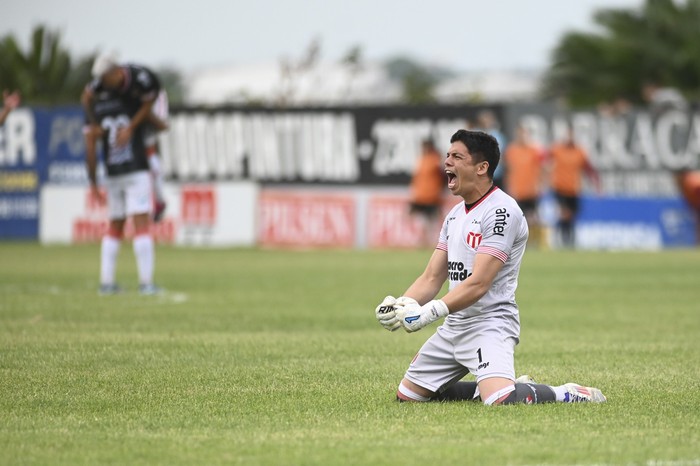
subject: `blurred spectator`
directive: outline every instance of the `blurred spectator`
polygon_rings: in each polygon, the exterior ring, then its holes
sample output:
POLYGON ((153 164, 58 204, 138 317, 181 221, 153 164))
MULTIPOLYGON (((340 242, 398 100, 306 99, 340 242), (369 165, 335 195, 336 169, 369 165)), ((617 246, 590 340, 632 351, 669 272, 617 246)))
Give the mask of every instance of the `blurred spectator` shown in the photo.
POLYGON ((642 94, 644 100, 648 103, 650 112, 653 116, 657 116, 669 110, 675 110, 686 111, 688 108, 688 103, 681 93, 677 89, 670 87, 664 87, 656 82, 648 82, 643 85, 642 94))
MULTIPOLYGON (((476 123, 474 128, 467 128, 476 131, 482 131, 494 137, 498 143, 499 149, 502 155, 505 150, 507 143, 506 137, 500 129, 500 125, 494 112, 490 110, 482 110, 477 115, 476 123)), ((504 187, 505 164, 499 164, 496 169, 494 175, 493 184, 501 188, 504 187)))
POLYGON ((693 212, 695 217, 696 227, 696 244, 700 244, 700 170, 681 170, 674 173, 679 190, 693 212))
POLYGON ((559 208, 559 218, 557 226, 558 239, 563 247, 575 247, 575 223, 579 208, 579 199, 583 173, 587 174, 595 184, 597 191, 600 191, 600 184, 597 172, 591 164, 583 148, 576 144, 572 128, 570 126, 563 140, 552 145, 550 150, 551 174, 551 186, 557 200, 559 208))
POLYGON ((440 213, 443 197, 443 193, 446 186, 446 178, 441 157, 432 140, 426 139, 422 144, 422 151, 415 168, 411 183, 411 192, 410 211, 411 215, 418 219, 421 225, 421 246, 427 247, 432 246, 436 243, 437 238, 431 238, 438 217, 440 213))
POLYGON ((3 106, 0 112, 0 125, 3 125, 6 119, 10 112, 19 106, 21 100, 19 93, 15 91, 11 93, 6 90, 3 93, 3 106))
POLYGON ((513 142, 505 149, 504 160, 506 167, 506 184, 507 192, 515 199, 522 210, 529 226, 530 234, 528 242, 536 246, 542 244, 542 232, 537 212, 538 202, 543 182, 543 166, 545 154, 543 150, 531 141, 527 128, 521 125, 516 128, 516 136, 513 142))

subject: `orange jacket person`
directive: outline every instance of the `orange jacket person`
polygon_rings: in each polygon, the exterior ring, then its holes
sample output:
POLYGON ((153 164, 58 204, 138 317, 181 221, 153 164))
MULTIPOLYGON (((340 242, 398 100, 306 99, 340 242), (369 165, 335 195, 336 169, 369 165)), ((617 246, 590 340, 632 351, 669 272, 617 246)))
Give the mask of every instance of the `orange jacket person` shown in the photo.
POLYGON ((562 142, 554 144, 550 149, 551 169, 551 186, 559 206, 559 220, 557 225, 560 239, 564 247, 575 247, 574 223, 579 209, 579 198, 581 190, 581 180, 584 173, 590 176, 599 190, 599 181, 597 173, 590 163, 584 150, 574 141, 573 132, 569 127, 566 138, 562 142))
POLYGON ((446 179, 441 157, 431 140, 425 140, 422 144, 422 152, 415 168, 410 187, 411 191, 410 214, 418 217, 422 225, 422 236, 421 241, 422 245, 430 245, 435 241, 431 241, 430 236, 434 222, 440 212, 446 183, 446 179))
POLYGON ((524 214, 530 228, 530 239, 537 244, 541 236, 537 214, 538 200, 540 196, 540 188, 542 181, 544 155, 542 150, 531 142, 526 128, 521 125, 517 127, 515 140, 507 147, 504 154, 506 190, 517 202, 524 214))

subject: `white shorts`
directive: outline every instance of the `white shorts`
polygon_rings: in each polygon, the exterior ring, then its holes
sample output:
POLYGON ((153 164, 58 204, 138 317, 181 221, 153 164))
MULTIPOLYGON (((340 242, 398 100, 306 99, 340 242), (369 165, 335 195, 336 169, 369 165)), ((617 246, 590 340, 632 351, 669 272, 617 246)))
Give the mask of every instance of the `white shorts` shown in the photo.
POLYGON ((152 181, 149 171, 139 171, 122 175, 107 177, 105 182, 105 186, 107 195, 108 215, 110 220, 123 219, 133 215, 151 213, 153 204, 152 197, 152 181))
POLYGON ((475 374, 477 382, 487 378, 500 377, 515 380, 514 359, 514 350, 518 340, 511 332, 504 332, 489 322, 481 322, 466 331, 454 329, 446 325, 440 326, 434 335, 426 341, 408 368, 405 378, 422 387, 434 392, 439 392, 441 388, 446 387, 459 380, 469 373, 475 374))

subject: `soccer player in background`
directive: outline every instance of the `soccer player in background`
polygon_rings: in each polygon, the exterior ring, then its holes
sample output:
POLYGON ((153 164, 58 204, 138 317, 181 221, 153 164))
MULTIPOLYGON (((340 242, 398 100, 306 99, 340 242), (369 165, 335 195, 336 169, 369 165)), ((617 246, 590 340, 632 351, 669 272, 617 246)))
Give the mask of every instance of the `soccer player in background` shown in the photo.
POLYGON ((0 125, 3 125, 6 119, 10 112, 19 106, 21 99, 19 93, 15 91, 11 93, 6 90, 3 93, 3 106, 0 110, 0 125))
POLYGON ((421 246, 427 246, 431 243, 430 236, 433 232, 433 227, 441 209, 445 184, 445 175, 442 166, 442 159, 431 139, 426 139, 422 144, 422 150, 413 174, 410 187, 411 192, 410 209, 410 214, 419 220, 421 227, 421 246))
POLYGON ((139 293, 146 295, 158 294, 161 290, 153 282, 155 262, 155 245, 151 234, 152 186, 147 158, 143 125, 135 125, 128 131, 129 137, 124 141, 118 137, 133 123, 133 115, 138 114, 140 108, 116 92, 101 89, 95 94, 90 110, 96 124, 88 124, 84 132, 86 147, 86 162, 92 194, 102 204, 106 199, 98 187, 96 174, 97 160, 97 142, 101 139, 103 159, 106 169, 105 189, 109 220, 109 228, 101 243, 100 294, 107 295, 121 292, 116 280, 116 270, 117 260, 127 218, 131 218, 134 228, 133 249, 136 260, 139 280, 139 293))
POLYGON ((520 328, 518 307, 515 300, 518 275, 528 236, 527 223, 515 200, 493 184, 493 175, 500 158, 498 143, 493 137, 482 132, 459 130, 452 137, 445 163, 449 191, 465 200, 453 208, 445 218, 438 243, 424 271, 400 298, 387 296, 374 312, 381 325, 392 331, 401 328, 408 332, 414 332, 444 317, 444 322, 422 347, 409 366, 398 388, 397 397, 401 401, 472 400, 479 394, 485 405, 522 403, 565 402, 604 402, 605 398, 600 390, 571 383, 555 387, 535 383, 526 376, 516 379, 514 368, 514 350, 519 340, 520 328), (449 280, 449 291, 439 299, 435 299, 445 281, 449 280), (476 376, 476 382, 459 382, 468 372, 476 376))
POLYGON ((584 149, 576 143, 572 127, 568 127, 565 139, 551 146, 549 155, 551 167, 551 187, 557 201, 559 209, 559 216, 557 227, 559 240, 564 247, 571 248, 575 247, 575 223, 579 208, 583 174, 588 175, 594 183, 597 191, 600 191, 600 181, 596 171, 589 161, 584 149))
POLYGON ((542 242, 542 234, 537 210, 543 178, 544 151, 531 141, 527 129, 520 124, 516 129, 516 136, 512 143, 506 148, 503 161, 506 168, 505 183, 508 194, 514 198, 523 212, 530 231, 529 240, 531 244, 538 245, 542 242))
POLYGON ((121 129, 117 135, 117 140, 122 146, 126 143, 135 129, 140 126, 144 126, 149 168, 153 179, 153 191, 155 202, 153 217, 156 222, 160 221, 164 213, 166 206, 163 189, 164 182, 159 155, 158 133, 167 129, 168 107, 167 95, 161 87, 160 81, 155 73, 146 67, 131 64, 127 65, 118 65, 114 57, 110 55, 101 55, 96 58, 92 70, 94 79, 85 88, 81 97, 81 102, 91 124, 96 124, 95 116, 92 112, 92 105, 96 93, 105 90, 116 93, 128 103, 129 107, 137 106, 138 110, 133 117, 130 125, 121 129))

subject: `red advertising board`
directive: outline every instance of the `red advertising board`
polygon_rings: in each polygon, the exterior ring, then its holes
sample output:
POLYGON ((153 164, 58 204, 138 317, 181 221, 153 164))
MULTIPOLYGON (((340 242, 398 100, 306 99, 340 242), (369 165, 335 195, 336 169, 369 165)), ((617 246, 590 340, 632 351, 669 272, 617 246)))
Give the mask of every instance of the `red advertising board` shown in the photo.
MULTIPOLYGON (((367 236, 369 248, 411 248, 420 247, 423 233, 423 226, 420 220, 409 213, 409 200, 407 196, 375 196, 370 199, 368 207, 367 236)), ((443 204, 441 213, 436 216, 430 229, 429 238, 434 238, 434 245, 438 242, 440 228, 445 216, 449 211, 459 200, 455 197, 448 197, 443 204)))
POLYGON ((182 206, 181 217, 183 224, 190 226, 214 226, 217 216, 217 202, 215 190, 214 186, 185 185, 182 189, 182 206))
POLYGON ((353 196, 308 194, 290 191, 276 191, 261 193, 260 204, 259 241, 262 246, 311 247, 353 247, 355 242, 356 228, 355 202, 353 196))
MULTIPOLYGON (((90 243, 99 242, 103 236, 107 233, 109 226, 109 222, 107 210, 107 206, 98 202, 92 195, 90 190, 86 188, 85 193, 84 215, 74 219, 72 222, 72 243, 90 243)), ((175 238, 175 233, 176 227, 172 218, 166 217, 159 222, 151 225, 151 231, 155 240, 160 243, 173 243, 175 238)), ((131 220, 127 220, 124 231, 125 238, 129 239, 133 237, 134 229, 131 220)))
POLYGON ((409 207, 408 198, 404 196, 393 196, 389 197, 377 196, 370 199, 368 210, 367 235, 369 248, 394 247, 418 247, 421 237, 421 227, 418 221, 409 215, 409 207))

